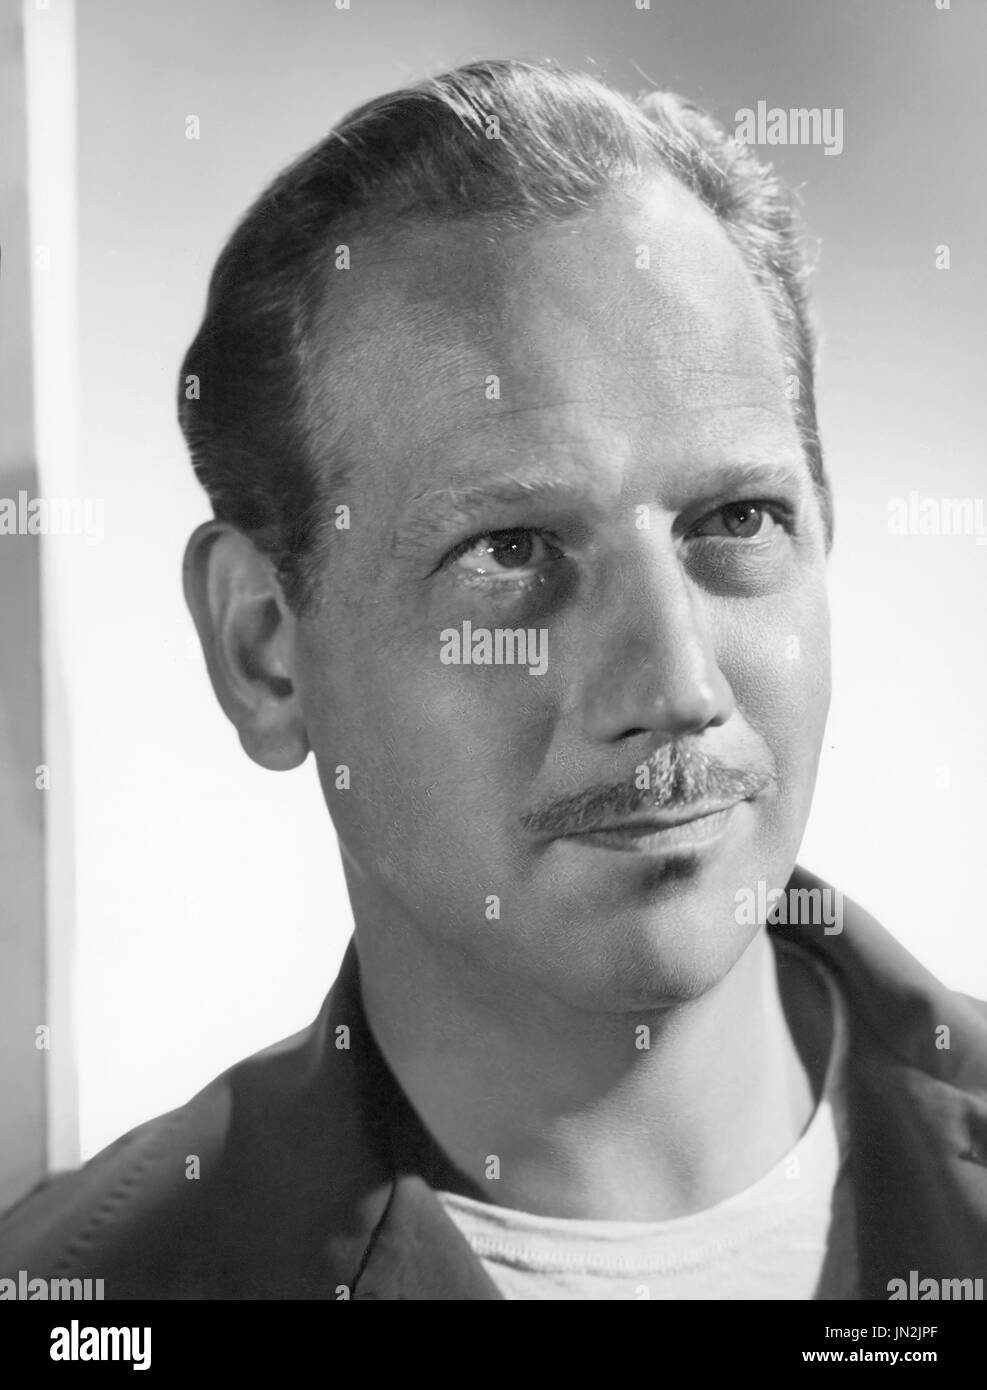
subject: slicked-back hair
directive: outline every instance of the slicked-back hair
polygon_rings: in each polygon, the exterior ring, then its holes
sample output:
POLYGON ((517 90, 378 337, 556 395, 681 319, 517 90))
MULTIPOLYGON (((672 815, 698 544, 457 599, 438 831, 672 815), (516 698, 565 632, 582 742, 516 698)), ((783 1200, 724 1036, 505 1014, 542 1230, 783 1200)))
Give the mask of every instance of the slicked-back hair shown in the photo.
POLYGON ((247 533, 276 565, 288 604, 301 613, 316 593, 330 521, 330 498, 345 474, 345 401, 334 402, 313 371, 315 334, 325 334, 336 245, 347 244, 358 253, 360 237, 393 240, 409 229, 462 219, 516 231, 577 216, 621 192, 633 196, 657 177, 671 175, 715 215, 762 290, 773 315, 786 372, 796 385, 791 403, 830 543, 833 517, 817 428, 814 393, 814 344, 806 300, 807 266, 791 198, 773 172, 699 108, 670 93, 650 93, 633 101, 587 75, 515 61, 477 62, 375 100, 348 114, 323 140, 285 169, 252 205, 226 244, 213 270, 203 322, 186 355, 179 384, 179 418, 197 476, 208 492, 215 516, 247 533))

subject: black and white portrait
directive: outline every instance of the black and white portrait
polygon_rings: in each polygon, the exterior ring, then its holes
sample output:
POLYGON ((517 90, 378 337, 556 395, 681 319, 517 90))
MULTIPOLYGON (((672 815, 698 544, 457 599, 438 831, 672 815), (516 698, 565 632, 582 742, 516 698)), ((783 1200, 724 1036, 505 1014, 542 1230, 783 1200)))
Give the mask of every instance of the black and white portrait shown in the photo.
MULTIPOLYGON (((987 1273, 987 935, 979 883, 985 828, 984 212, 985 7, 970 0, 531 0, 288 0, 6 1, 2 13, 3 134, 0 809, 2 879, 0 1297, 85 1302, 51 1311, 52 1360, 106 1359, 96 1301, 619 1300, 713 1304, 842 1303, 803 1345, 892 1362, 913 1351, 894 1321, 868 1342, 848 1333, 907 1302, 980 1302, 987 1273)), ((152 1359, 135 1327, 121 1359, 152 1359)))

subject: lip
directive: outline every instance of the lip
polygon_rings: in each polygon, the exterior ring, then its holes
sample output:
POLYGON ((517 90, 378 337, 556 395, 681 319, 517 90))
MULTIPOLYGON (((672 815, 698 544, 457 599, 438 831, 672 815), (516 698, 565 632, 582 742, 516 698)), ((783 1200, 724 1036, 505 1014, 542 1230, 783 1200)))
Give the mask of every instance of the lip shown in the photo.
POLYGON ((561 837, 573 843, 623 851, 651 853, 712 846, 725 835, 742 800, 730 803, 706 804, 693 807, 685 814, 663 816, 655 812, 645 812, 561 837))

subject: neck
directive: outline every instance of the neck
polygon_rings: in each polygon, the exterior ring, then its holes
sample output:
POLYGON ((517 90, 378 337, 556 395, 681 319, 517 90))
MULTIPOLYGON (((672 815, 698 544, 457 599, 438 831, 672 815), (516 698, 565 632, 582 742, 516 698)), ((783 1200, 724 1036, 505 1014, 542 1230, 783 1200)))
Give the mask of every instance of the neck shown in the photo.
POLYGON ((613 1220, 663 1220, 706 1209, 753 1184, 789 1151, 809 1122, 828 1051, 826 1000, 797 952, 776 952, 763 929, 724 979, 699 998, 629 1015, 588 1014, 541 993, 525 995, 512 983, 478 979, 447 953, 429 952, 416 931, 381 932, 381 922, 366 923, 357 912, 357 937, 364 1005, 372 1032, 388 1065, 435 1141, 473 1189, 495 1204, 549 1216, 613 1220))

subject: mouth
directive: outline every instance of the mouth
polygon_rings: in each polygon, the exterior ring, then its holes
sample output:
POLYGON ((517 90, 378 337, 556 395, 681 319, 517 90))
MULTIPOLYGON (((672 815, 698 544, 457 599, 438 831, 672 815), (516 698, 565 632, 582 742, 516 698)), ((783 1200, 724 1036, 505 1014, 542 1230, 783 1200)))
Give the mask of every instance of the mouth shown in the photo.
POLYGON ((665 813, 649 810, 615 820, 602 822, 559 837, 572 843, 627 852, 651 853, 712 846, 726 834, 743 799, 726 803, 701 803, 665 813))

